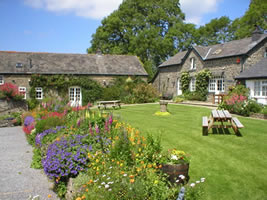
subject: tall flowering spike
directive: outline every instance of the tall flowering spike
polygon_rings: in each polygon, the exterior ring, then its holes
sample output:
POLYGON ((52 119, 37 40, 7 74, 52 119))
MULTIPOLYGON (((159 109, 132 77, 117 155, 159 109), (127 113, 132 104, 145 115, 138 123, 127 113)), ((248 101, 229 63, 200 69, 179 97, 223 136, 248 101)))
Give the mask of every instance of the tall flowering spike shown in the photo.
POLYGON ((89 131, 92 136, 94 135, 93 130, 91 124, 89 124, 89 131))
POLYGON ((108 132, 109 130, 109 124, 107 119, 105 122, 105 131, 108 132))
POLYGON ((95 124, 95 132, 98 133, 100 132, 99 128, 97 124, 95 124))
POLYGON ((110 115, 108 121, 110 126, 112 124, 113 120, 112 115, 110 115))
POLYGON ((80 127, 81 121, 82 120, 78 119, 77 124, 78 127, 80 127))

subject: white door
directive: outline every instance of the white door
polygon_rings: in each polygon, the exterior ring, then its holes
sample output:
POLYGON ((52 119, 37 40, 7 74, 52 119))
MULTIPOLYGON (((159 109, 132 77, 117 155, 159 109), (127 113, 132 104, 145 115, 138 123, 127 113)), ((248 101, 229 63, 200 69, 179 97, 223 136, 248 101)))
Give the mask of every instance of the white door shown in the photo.
POLYGON ((77 87, 72 87, 70 88, 69 89, 69 98, 71 105, 71 106, 75 107, 73 106, 81 106, 82 104, 81 88, 77 87))
POLYGON ((177 81, 177 95, 182 95, 182 87, 180 78, 178 78, 177 81))

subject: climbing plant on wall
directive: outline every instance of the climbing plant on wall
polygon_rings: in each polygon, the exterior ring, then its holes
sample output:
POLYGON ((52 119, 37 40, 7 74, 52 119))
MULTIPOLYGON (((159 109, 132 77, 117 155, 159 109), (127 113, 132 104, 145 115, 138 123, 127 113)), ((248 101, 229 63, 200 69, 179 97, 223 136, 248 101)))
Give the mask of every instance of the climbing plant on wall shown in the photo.
POLYGON ((68 91, 69 87, 74 86, 76 86, 81 87, 82 91, 82 104, 84 105, 88 103, 89 102, 93 102, 100 99, 102 96, 103 87, 97 82, 86 76, 61 75, 41 75, 35 74, 31 76, 30 87, 31 85, 30 93, 30 97, 34 99, 35 97, 35 88, 38 87, 42 87, 44 94, 47 94, 52 91, 57 93, 60 96, 64 97, 68 95, 68 91))
POLYGON ((189 86, 191 78, 190 77, 189 72, 183 72, 181 76, 181 82, 182 88, 182 92, 185 93, 189 91, 189 86))
POLYGON ((203 70, 201 70, 201 71, 197 73, 196 78, 196 92, 201 96, 202 100, 206 100, 206 99, 208 92, 209 79, 210 79, 212 75, 210 71, 207 69, 203 70))

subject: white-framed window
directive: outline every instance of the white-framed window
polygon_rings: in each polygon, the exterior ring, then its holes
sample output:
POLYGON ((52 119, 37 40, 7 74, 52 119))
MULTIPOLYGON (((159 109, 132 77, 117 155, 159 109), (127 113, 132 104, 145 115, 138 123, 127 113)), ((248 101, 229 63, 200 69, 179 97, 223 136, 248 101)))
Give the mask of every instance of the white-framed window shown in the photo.
POLYGON ((190 85, 190 91, 195 91, 196 89, 196 80, 193 76, 193 78, 191 78, 190 85))
POLYGON ((19 93, 24 96, 24 99, 26 99, 26 87, 19 87, 19 93))
POLYGON ((38 88, 35 88, 36 96, 35 94, 36 99, 43 99, 43 89, 40 87, 36 87, 38 88))
POLYGON ((254 81, 254 96, 262 96, 266 97, 267 95, 267 80, 257 80, 259 81, 254 81))
POLYGON ((179 78, 177 78, 177 95, 181 95, 182 93, 182 86, 181 79, 179 78))
POLYGON ((214 76, 216 77, 212 77, 209 81, 209 89, 208 87, 209 92, 224 92, 225 88, 225 84, 224 77, 220 76, 214 76))
POLYGON ((4 76, 2 75, 0 75, 0 85, 3 85, 4 83, 4 76))
POLYGON ((79 87, 70 87, 69 90, 69 101, 71 102, 71 106, 78 106, 82 105, 82 99, 81 88, 79 87))
POLYGON ((192 58, 190 58, 191 65, 191 69, 196 69, 196 60, 193 56, 192 58))

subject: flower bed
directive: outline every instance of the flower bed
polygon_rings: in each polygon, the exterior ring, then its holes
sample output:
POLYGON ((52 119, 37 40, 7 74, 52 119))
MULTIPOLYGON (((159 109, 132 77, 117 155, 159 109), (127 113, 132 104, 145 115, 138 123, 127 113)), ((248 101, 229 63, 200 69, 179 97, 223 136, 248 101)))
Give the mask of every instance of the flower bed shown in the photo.
MULTIPOLYGON (((48 114, 42 110, 34 114, 24 117, 24 132, 34 138, 34 149, 33 166, 39 166, 36 168, 43 168, 45 173, 55 184, 54 189, 60 198, 64 198, 67 191, 67 184, 70 178, 74 178, 76 185, 76 189, 73 194, 72 198, 79 200, 80 199, 177 199, 178 194, 181 186, 172 183, 168 181, 168 175, 162 171, 162 166, 166 164, 189 163, 188 155, 182 151, 174 150, 164 153, 162 150, 159 138, 155 138, 150 135, 146 137, 140 133, 140 131, 126 124, 113 119, 112 114, 104 114, 97 112, 93 112, 87 109, 76 109, 60 114, 48 114), (64 118, 64 126, 53 127, 54 123, 50 123, 50 118, 59 117, 64 118)), ((177 180, 183 179, 182 175, 177 173, 177 180)))

